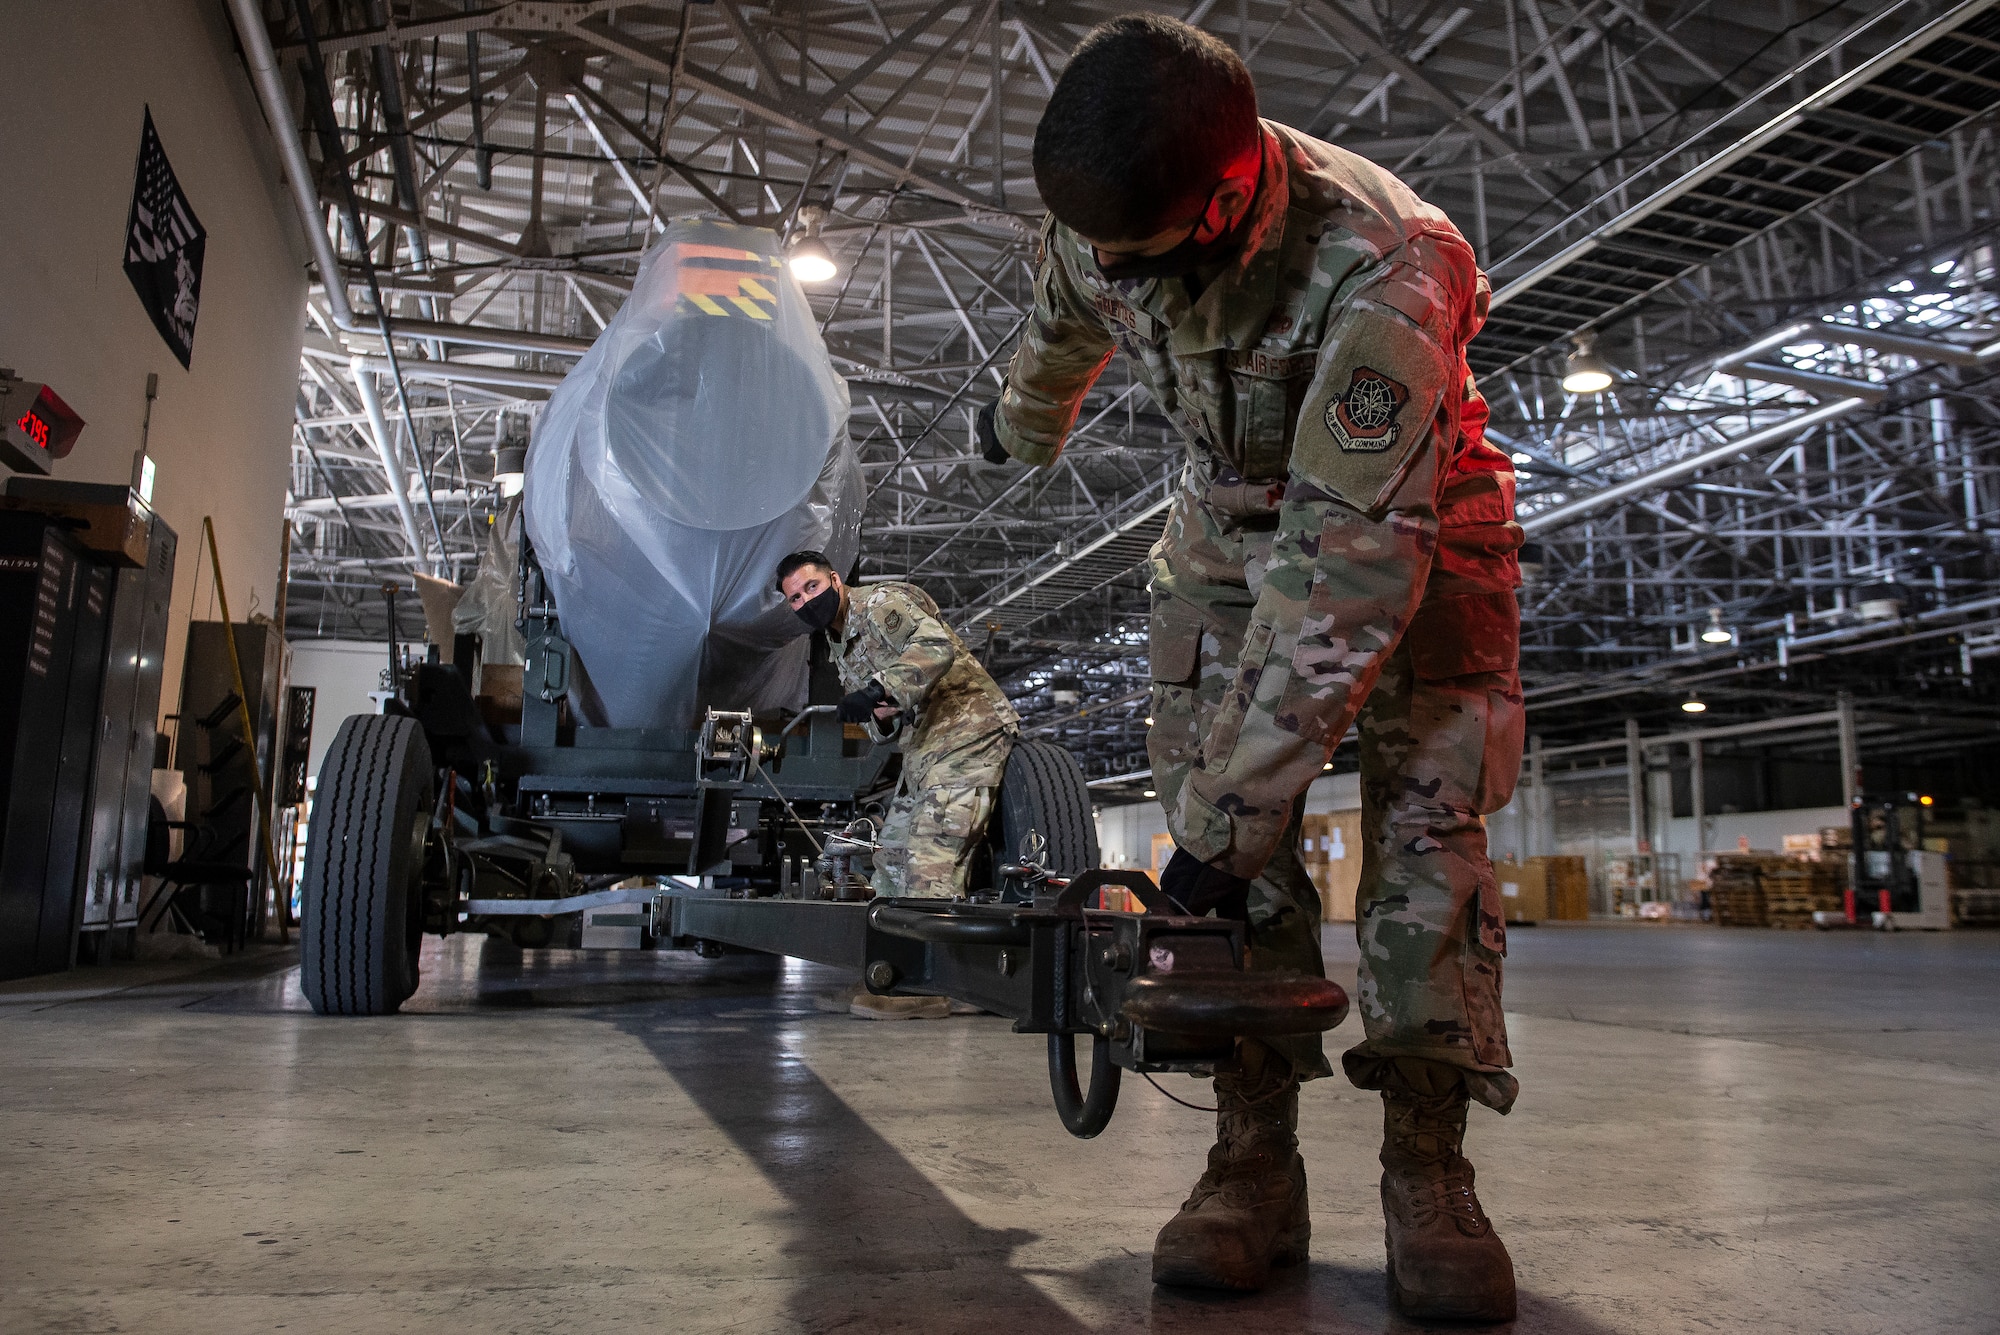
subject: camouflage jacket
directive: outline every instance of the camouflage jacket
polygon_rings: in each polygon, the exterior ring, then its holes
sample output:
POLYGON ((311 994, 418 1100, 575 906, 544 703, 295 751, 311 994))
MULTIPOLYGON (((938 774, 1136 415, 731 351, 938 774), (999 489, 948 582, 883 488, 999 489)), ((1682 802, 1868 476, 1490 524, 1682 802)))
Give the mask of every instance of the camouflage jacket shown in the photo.
POLYGON ((1275 513, 1278 531, 1232 695, 1171 824, 1191 853, 1243 875, 1255 875, 1270 854, 1271 815, 1291 803, 1261 771, 1278 751, 1336 744, 1429 590, 1445 495, 1478 476, 1493 503, 1467 511, 1469 546, 1443 533, 1456 595, 1498 598, 1488 618, 1512 644, 1493 643, 1486 658, 1512 672, 1518 657, 1511 463, 1482 439, 1487 408, 1472 383, 1463 350, 1484 321, 1490 290, 1470 248, 1448 219, 1384 169, 1283 126, 1265 121, 1263 167, 1242 250, 1190 300, 1183 280, 1106 281, 1087 243, 1053 220, 1046 224, 1032 318, 1010 366, 995 425, 1008 452, 1029 464, 1053 463, 1111 352, 1122 348, 1159 406, 1188 439, 1189 466, 1176 518, 1197 498, 1229 493, 1225 509, 1275 513), (1230 810, 1258 809, 1264 819, 1232 821, 1230 810))
MULTIPOLYGON (((995 754, 1003 766, 1007 747, 992 748, 993 739, 1018 734, 1019 718, 991 676, 939 616, 935 601, 913 584, 894 582, 851 588, 848 610, 835 650, 835 662, 844 690, 855 691, 871 680, 877 681, 911 722, 904 746, 906 767, 925 769, 939 757, 976 747, 995 754)), ((968 785, 999 784, 1000 773, 960 775, 968 785)))

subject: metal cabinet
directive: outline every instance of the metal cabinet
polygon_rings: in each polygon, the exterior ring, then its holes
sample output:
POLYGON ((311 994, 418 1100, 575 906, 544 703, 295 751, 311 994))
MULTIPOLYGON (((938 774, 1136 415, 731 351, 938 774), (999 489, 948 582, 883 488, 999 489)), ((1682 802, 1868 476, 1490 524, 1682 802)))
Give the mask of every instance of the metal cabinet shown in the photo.
POLYGON ((90 741, 94 734, 94 695, 102 664, 91 651, 101 648, 107 601, 100 568, 86 561, 80 547, 57 519, 26 512, 0 512, 0 979, 65 969, 73 962, 76 862, 89 786, 90 741), (75 671, 80 628, 84 644, 82 680, 75 671), (83 736, 69 735, 82 713, 83 736), (72 709, 72 691, 89 696, 72 709))
POLYGON ((89 827, 81 928, 85 931, 117 930, 136 926, 142 883, 156 737, 177 543, 176 533, 163 522, 155 519, 145 567, 118 570, 108 636, 89 827))

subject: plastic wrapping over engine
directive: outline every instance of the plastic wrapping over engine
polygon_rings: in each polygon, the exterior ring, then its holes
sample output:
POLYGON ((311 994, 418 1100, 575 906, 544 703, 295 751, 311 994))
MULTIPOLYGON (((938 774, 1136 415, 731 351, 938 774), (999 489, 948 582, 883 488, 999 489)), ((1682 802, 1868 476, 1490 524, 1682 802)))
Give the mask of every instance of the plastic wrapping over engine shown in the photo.
POLYGON ((778 237, 772 231, 703 220, 676 220, 647 255, 630 298, 552 397, 533 434, 526 470, 525 525, 590 688, 576 701, 587 722, 624 727, 693 728, 707 708, 736 710, 798 705, 805 696, 808 640, 772 584, 776 565, 788 551, 818 548, 843 572, 854 559, 864 491, 847 428, 849 404, 802 291, 784 266, 778 237))

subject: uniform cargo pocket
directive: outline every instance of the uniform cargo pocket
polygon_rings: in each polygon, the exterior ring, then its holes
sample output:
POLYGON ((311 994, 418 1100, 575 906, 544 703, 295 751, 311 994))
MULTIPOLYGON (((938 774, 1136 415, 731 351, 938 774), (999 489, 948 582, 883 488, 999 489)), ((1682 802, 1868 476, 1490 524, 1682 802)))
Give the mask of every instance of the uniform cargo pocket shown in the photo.
POLYGON ((982 800, 987 790, 976 786, 931 788, 918 797, 913 820, 912 836, 932 839, 962 841, 970 836, 981 815, 982 800))
POLYGON ((1425 681, 1441 681, 1477 673, 1517 673, 1519 660, 1519 611, 1516 596, 1511 589, 1492 592, 1467 594, 1427 602, 1416 612, 1406 636, 1414 672, 1425 681))
POLYGON ((1192 685, 1197 670, 1202 627, 1199 615, 1186 604, 1168 600, 1155 607, 1149 623, 1149 650, 1150 674, 1153 681, 1176 685, 1192 685))
POLYGON ((1286 474, 1295 414, 1285 381, 1237 373, 1232 376, 1238 405, 1239 459, 1244 477, 1251 479, 1283 478, 1286 474))

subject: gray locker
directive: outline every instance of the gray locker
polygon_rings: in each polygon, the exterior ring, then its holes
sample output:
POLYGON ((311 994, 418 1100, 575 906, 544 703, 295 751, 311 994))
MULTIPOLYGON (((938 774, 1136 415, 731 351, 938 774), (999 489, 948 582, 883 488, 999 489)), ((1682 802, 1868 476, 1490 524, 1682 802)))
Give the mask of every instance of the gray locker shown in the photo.
POLYGON ((90 852, 86 860, 82 929, 89 932, 135 926, 141 893, 150 791, 177 542, 173 529, 155 519, 145 568, 119 570, 112 608, 88 839, 90 852))
POLYGON ((75 943, 68 930, 73 910, 74 881, 51 882, 50 856, 68 846, 71 863, 82 830, 75 810, 64 829, 57 826, 63 803, 64 728, 68 720, 81 574, 86 568, 78 547, 56 520, 35 514, 0 512, 0 980, 60 970, 70 965, 75 943))

